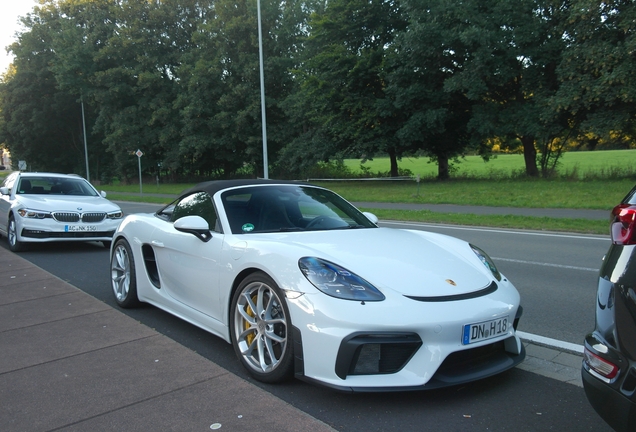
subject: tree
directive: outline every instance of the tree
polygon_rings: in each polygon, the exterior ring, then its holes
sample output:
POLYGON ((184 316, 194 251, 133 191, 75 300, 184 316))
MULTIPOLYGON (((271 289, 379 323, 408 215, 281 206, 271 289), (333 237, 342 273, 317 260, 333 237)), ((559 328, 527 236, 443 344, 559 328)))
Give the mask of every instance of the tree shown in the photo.
POLYGON ((565 39, 569 43, 557 70, 561 83, 559 90, 553 100, 552 106, 554 110, 568 115, 579 120, 579 136, 591 143, 592 149, 600 141, 609 142, 618 147, 622 147, 635 135, 636 104, 636 2, 625 0, 614 0, 601 2, 589 0, 577 0, 572 2, 569 18, 565 24, 565 39))
POLYGON ((455 90, 449 91, 445 86, 447 81, 460 71, 467 56, 467 46, 459 39, 458 27, 461 23, 450 12, 456 7, 455 3, 435 1, 405 1, 405 7, 409 17, 409 29, 398 36, 395 50, 391 58, 391 68, 388 91, 391 96, 394 111, 404 117, 396 134, 405 149, 425 154, 438 163, 438 179, 444 180, 450 177, 450 161, 463 153, 470 144, 467 126, 470 119, 472 103, 462 91, 455 90))
MULTIPOLYGON (((399 124, 391 107, 386 101, 386 86, 385 73, 386 61, 396 33, 404 29, 406 25, 397 2, 384 0, 336 0, 315 11, 309 21, 309 35, 305 43, 306 56, 298 75, 301 85, 301 96, 295 95, 290 106, 297 112, 303 110, 304 120, 300 122, 305 128, 302 135, 306 143, 293 142, 303 149, 310 147, 312 142, 318 138, 322 145, 319 152, 313 152, 314 159, 346 155, 370 158, 379 153, 387 153, 391 160, 391 176, 398 176, 397 160, 404 154, 395 135, 399 124)), ((310 159, 312 152, 306 153, 310 159)), ((287 154, 294 153, 288 149, 287 154)))
POLYGON ((59 89, 54 75, 48 67, 55 57, 51 42, 54 33, 58 30, 56 14, 48 7, 42 6, 23 19, 23 24, 28 28, 10 48, 16 56, 15 62, 0 84, 0 103, 3 120, 1 124, 0 139, 11 152, 14 160, 25 160, 30 170, 53 170, 63 172, 84 172, 84 154, 80 106, 73 95, 59 89))
POLYGON ((559 86, 556 69, 565 46, 563 34, 563 24, 567 18, 567 0, 495 0, 487 2, 470 0, 459 3, 446 2, 458 25, 451 30, 464 47, 465 56, 462 60, 461 69, 445 82, 445 89, 465 92, 468 98, 475 102, 473 115, 469 124, 470 131, 483 141, 494 137, 519 140, 523 147, 527 176, 538 176, 537 161, 537 144, 541 142, 544 152, 570 134, 571 124, 568 117, 554 111, 549 104, 559 86))
MULTIPOLYGON (((262 174, 263 158, 257 19, 257 9, 254 1, 237 1, 222 0, 214 3, 214 19, 207 20, 194 36, 195 46, 185 57, 185 63, 178 73, 184 85, 184 91, 179 95, 178 104, 184 124, 180 146, 183 153, 190 154, 196 160, 216 167, 218 175, 230 177, 246 166, 253 172, 262 174)), ((289 70, 293 60, 295 42, 303 15, 299 12, 301 4, 293 1, 282 3, 267 1, 262 3, 263 48, 268 142, 268 153, 276 155, 288 133, 286 119, 279 104, 293 89, 294 83, 289 70)))

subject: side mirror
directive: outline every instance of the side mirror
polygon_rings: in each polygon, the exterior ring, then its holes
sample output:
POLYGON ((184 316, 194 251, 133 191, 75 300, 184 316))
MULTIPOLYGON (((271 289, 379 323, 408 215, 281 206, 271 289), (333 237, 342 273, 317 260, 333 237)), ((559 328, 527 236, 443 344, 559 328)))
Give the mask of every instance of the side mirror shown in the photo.
POLYGON ((10 192, 9 188, 5 187, 0 187, 0 194, 5 195, 9 195, 10 193, 10 192))
POLYGON ((372 213, 368 212, 363 212, 363 213, 367 218, 370 221, 375 224, 377 224, 379 220, 377 216, 372 213))
POLYGON ((107 194, 106 192, 102 190, 101 192, 100 190, 100 195, 104 198, 106 198, 107 194))
POLYGON ((208 242, 212 237, 210 230, 209 225, 206 220, 199 216, 194 215, 190 216, 185 216, 180 218, 174 222, 174 228, 180 232, 189 233, 194 235, 198 238, 204 242, 208 242))

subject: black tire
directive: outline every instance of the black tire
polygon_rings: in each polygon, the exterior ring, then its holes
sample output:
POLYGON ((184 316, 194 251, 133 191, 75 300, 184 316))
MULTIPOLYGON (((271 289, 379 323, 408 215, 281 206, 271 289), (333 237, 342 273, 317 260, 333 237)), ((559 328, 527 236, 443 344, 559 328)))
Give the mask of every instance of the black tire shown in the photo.
POLYGON ((139 305, 136 282, 136 272, 133 254, 129 244, 125 239, 119 239, 116 243, 112 253, 110 266, 111 272, 111 284, 116 302, 121 308, 132 308, 139 305))
POLYGON ((24 243, 18 240, 17 226, 13 215, 10 214, 7 229, 7 238, 10 250, 14 252, 20 252, 25 250, 26 248, 24 243))
POLYGON ((270 277, 262 272, 257 272, 250 275, 242 281, 233 296, 230 315, 230 335, 233 347, 237 356, 250 375, 259 381, 267 383, 278 383, 290 379, 293 375, 293 347, 291 319, 284 295, 280 289, 270 277))

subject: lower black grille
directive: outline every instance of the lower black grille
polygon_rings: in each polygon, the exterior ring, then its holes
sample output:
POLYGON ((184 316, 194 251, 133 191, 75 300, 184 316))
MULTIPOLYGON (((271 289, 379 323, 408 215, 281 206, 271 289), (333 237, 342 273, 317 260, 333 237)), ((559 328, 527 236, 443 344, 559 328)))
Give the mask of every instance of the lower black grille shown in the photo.
POLYGON ((361 346, 359 352, 358 357, 354 363, 353 370, 349 375, 358 375, 379 374, 394 373, 400 370, 412 356, 418 345, 413 343, 403 344, 386 343, 384 344, 366 344, 361 346))
POLYGON ((402 369, 423 343, 417 334, 409 333, 380 333, 378 334, 355 334, 345 338, 341 344, 336 362, 336 373, 340 378, 345 379, 347 375, 359 375, 388 374, 397 372, 402 369))
POLYGON ((447 357, 438 370, 437 373, 444 375, 465 374, 470 373, 471 369, 480 369, 485 365, 491 363, 496 356, 505 355, 505 349, 504 342, 500 341, 495 343, 452 353, 447 357))
POLYGON ((505 341, 501 341, 479 347, 471 348, 450 354, 444 361, 430 380, 424 387, 430 389, 461 384, 494 375, 509 369, 522 362, 526 355, 525 348, 521 344, 521 351, 517 354, 505 351, 505 341))
POLYGON ((112 237, 114 234, 114 230, 108 231, 101 231, 79 232, 51 232, 36 230, 31 230, 25 229, 21 233, 22 237, 44 239, 49 238, 68 239, 77 238, 86 239, 95 238, 112 237))

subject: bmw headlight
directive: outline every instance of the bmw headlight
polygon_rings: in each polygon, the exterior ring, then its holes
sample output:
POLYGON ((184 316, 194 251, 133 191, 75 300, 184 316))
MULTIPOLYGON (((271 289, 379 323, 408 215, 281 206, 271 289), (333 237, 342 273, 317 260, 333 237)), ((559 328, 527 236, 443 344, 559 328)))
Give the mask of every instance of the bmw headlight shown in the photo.
POLYGON ((490 257, 481 249, 471 244, 471 247, 473 251, 482 262, 488 270, 490 270, 497 280, 501 281, 502 277, 494 263, 490 257))
POLYGON ((121 219, 123 216, 123 212, 121 211, 116 211, 118 212, 113 212, 107 213, 107 218, 110 219, 121 219))
POLYGON ((308 280, 318 289, 322 292, 330 296, 346 300, 365 301, 381 301, 386 298, 380 291, 362 278, 340 266, 325 260, 313 257, 304 257, 299 260, 299 268, 308 280))
POLYGON ((19 215, 25 218, 43 219, 51 216, 50 212, 41 211, 37 210, 25 209, 19 209, 17 212, 19 215))

